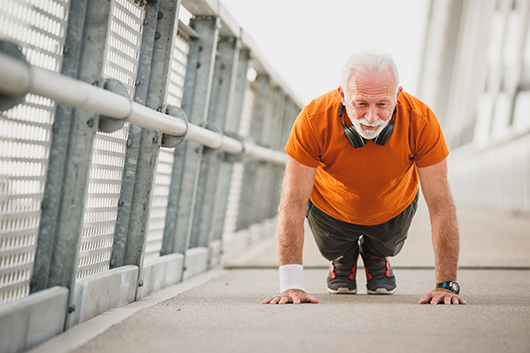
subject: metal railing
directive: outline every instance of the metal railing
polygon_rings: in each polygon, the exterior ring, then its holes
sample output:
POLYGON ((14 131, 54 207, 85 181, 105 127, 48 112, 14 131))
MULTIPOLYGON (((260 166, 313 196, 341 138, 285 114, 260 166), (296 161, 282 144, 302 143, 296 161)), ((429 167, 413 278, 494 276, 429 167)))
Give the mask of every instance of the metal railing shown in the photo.
POLYGON ((113 119, 124 120, 138 126, 196 142, 212 149, 219 149, 235 155, 249 156, 261 161, 284 165, 286 160, 286 153, 257 145, 253 142, 239 140, 188 122, 184 119, 161 113, 134 102, 126 97, 92 85, 43 69, 27 65, 3 53, 0 53, 0 92, 6 95, 15 97, 29 93, 48 98, 58 103, 93 112, 113 119))
POLYGON ((286 154, 281 151, 301 104, 267 63, 257 46, 217 0, 149 1, 113 0, 48 0, 33 6, 22 0, 10 0, 0 6, 0 152, 0 352, 23 351, 106 310, 126 304, 206 270, 248 245, 258 233, 271 235, 286 154), (35 315, 46 318, 46 325, 23 325, 35 315))

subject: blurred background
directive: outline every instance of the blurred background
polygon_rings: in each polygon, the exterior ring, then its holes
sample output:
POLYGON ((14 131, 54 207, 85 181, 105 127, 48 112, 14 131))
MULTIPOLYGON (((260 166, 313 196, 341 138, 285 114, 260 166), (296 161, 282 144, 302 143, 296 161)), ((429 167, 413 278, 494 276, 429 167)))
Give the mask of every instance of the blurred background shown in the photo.
POLYGON ((442 126, 451 151, 451 179, 456 198, 508 211, 530 213, 530 163, 528 134, 530 127, 530 26, 528 21, 529 1, 507 0, 475 1, 471 0, 407 0, 398 2, 381 0, 368 2, 332 0, 325 3, 318 1, 266 1, 223 0, 226 6, 266 53, 270 62, 304 103, 336 87, 340 69, 351 52, 360 48, 376 48, 392 53, 400 71, 401 84, 405 90, 423 100, 436 114, 442 126), (272 18, 276 26, 268 26, 272 18))

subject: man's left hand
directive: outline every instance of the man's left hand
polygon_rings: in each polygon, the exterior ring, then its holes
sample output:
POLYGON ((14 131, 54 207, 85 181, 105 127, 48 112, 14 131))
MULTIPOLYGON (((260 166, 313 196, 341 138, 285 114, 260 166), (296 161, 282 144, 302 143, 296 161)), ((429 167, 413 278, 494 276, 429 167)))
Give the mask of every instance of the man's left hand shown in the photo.
POLYGON ((419 304, 445 304, 449 305, 454 304, 467 304, 467 302, 460 296, 456 294, 449 290, 441 288, 438 288, 428 293, 420 300, 419 304))

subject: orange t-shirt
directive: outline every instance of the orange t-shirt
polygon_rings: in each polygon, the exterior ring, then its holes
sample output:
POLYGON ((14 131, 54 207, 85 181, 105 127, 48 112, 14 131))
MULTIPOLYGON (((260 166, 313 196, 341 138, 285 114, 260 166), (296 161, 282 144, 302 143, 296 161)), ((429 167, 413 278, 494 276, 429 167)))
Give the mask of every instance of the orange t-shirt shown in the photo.
MULTIPOLYGON (((394 130, 392 135, 384 146, 379 146, 370 140, 361 148, 353 148, 345 137, 338 114, 341 102, 338 92, 334 90, 312 101, 301 111, 294 124, 285 149, 290 156, 302 164, 311 167, 318 167, 313 190, 310 199, 321 210, 328 215, 342 221, 362 225, 375 225, 383 223, 398 215, 410 205, 418 190, 418 182, 417 167, 426 167, 442 161, 449 153, 439 124, 434 114, 427 105, 406 92, 402 92, 398 99, 394 130)), ((345 111, 342 118, 345 125, 351 125, 345 111)))

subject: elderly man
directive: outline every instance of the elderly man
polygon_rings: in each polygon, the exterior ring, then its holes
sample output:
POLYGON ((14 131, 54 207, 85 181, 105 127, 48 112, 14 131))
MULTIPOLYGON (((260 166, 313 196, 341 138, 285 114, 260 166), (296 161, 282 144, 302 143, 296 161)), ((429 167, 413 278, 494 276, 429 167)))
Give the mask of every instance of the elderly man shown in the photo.
POLYGON ((402 248, 417 207, 419 182, 430 213, 436 269, 435 289, 425 295, 419 303, 466 304, 465 300, 459 296, 459 287, 456 281, 459 246, 459 238, 455 208, 448 184, 446 159, 448 152, 440 126, 434 114, 424 103, 404 91, 399 85, 399 73, 390 54, 372 51, 353 54, 344 65, 338 90, 332 91, 314 100, 303 109, 293 126, 286 148, 288 154, 278 218, 278 246, 280 270, 280 294, 266 299, 263 303, 277 304, 310 302, 319 303, 315 297, 305 292, 302 277, 303 222, 306 217, 320 252, 331 264, 326 286, 330 294, 357 293, 356 276, 358 256, 363 260, 366 274, 368 294, 393 294, 396 289, 396 281, 387 257, 397 255, 402 248))

